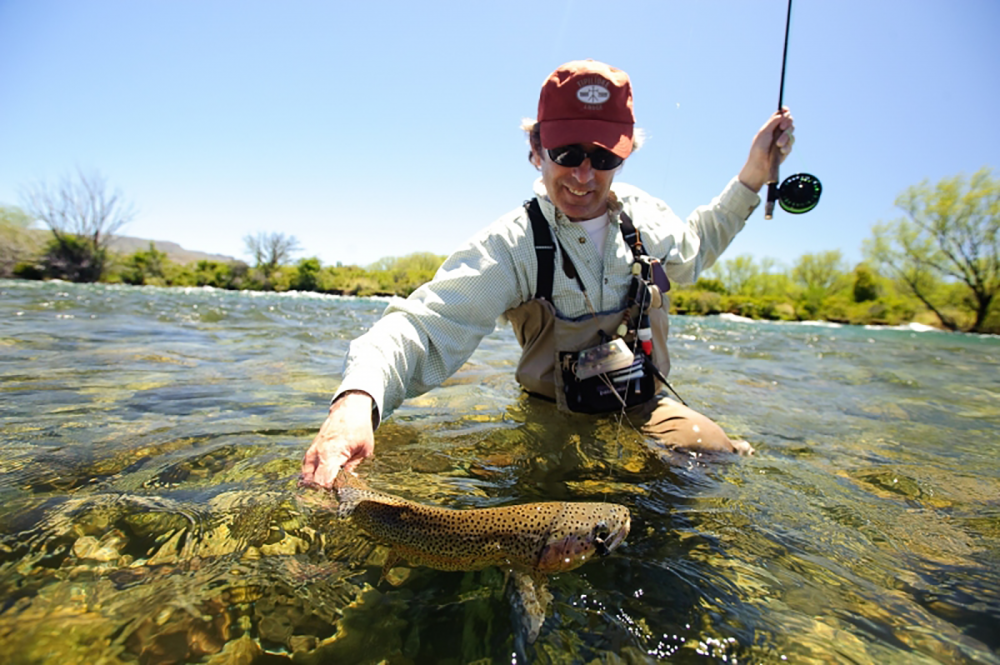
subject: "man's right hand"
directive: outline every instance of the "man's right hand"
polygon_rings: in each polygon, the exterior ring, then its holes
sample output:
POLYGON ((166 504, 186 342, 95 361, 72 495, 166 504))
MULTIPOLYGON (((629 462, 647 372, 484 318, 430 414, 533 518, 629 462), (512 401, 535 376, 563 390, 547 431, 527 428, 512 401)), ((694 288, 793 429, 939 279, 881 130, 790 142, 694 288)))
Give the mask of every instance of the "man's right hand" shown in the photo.
POLYGON ((329 414, 312 443, 305 454, 302 466, 302 482, 331 489, 337 475, 342 467, 352 471, 363 459, 374 455, 374 436, 372 420, 372 398, 366 393, 359 391, 349 391, 340 396, 331 406, 329 414))
POLYGON ((790 153, 795 140, 794 133, 795 129, 794 121, 788 108, 783 106, 782 110, 773 114, 755 136, 751 144, 751 148, 747 161, 739 173, 739 181, 753 192, 759 192, 768 181, 771 174, 771 161, 775 156, 772 147, 777 146, 777 158, 780 164, 790 153))

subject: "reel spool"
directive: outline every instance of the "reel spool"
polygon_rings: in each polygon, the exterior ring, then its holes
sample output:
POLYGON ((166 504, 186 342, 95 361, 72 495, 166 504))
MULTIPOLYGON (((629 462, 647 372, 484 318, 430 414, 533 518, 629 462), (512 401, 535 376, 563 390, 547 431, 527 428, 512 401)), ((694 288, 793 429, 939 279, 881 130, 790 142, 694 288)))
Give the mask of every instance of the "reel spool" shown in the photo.
POLYGON ((818 178, 808 173, 800 173, 789 176, 783 181, 778 189, 778 203, 783 210, 792 214, 801 214, 811 211, 818 204, 822 190, 822 186, 818 178))

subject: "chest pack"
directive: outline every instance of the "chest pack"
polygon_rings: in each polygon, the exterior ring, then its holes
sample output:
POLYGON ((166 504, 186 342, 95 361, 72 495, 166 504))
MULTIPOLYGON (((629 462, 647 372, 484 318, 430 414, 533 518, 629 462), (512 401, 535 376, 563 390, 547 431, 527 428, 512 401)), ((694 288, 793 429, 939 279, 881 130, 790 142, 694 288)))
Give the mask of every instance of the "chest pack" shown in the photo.
MULTIPOLYGON (((602 413, 640 404, 653 398, 657 390, 656 380, 666 381, 653 362, 648 309, 670 287, 660 261, 645 254, 640 233, 628 215, 622 211, 619 218, 622 237, 633 254, 632 279, 626 300, 617 319, 620 323, 598 329, 586 347, 556 348, 556 388, 569 410, 586 413, 602 413), (589 365, 596 359, 599 369, 592 370, 589 365), (616 358, 616 349, 625 349, 616 358), (610 369, 604 369, 601 363, 606 363, 610 369)), ((583 281, 567 253, 555 236, 543 214, 537 198, 524 203, 531 224, 537 261, 537 278, 534 299, 552 302, 556 250, 561 254, 563 271, 586 294, 583 281)))

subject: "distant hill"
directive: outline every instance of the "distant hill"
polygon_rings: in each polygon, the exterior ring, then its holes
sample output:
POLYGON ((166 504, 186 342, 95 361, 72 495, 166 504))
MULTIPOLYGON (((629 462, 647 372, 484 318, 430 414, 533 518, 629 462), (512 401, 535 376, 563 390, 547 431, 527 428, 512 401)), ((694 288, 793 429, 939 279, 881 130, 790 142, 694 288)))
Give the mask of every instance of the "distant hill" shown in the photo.
POLYGON ((154 243, 156 249, 167 254, 168 258, 172 261, 179 264, 185 264, 202 260, 209 260, 223 262, 233 262, 238 260, 226 255, 207 253, 186 249, 174 242, 159 240, 152 240, 126 236, 115 236, 110 245, 110 250, 123 254, 131 254, 137 251, 148 249, 150 242, 154 243))
MULTIPOLYGON (((226 255, 208 253, 186 249, 171 241, 153 240, 127 236, 115 236, 109 246, 112 251, 121 254, 128 255, 140 250, 148 250, 150 242, 153 242, 158 250, 167 254, 168 258, 172 261, 179 264, 185 264, 202 260, 207 260, 223 262, 234 262, 239 260, 226 255)), ((45 244, 51 237, 51 231, 40 229, 27 229, 28 236, 32 252, 41 251, 45 244)))

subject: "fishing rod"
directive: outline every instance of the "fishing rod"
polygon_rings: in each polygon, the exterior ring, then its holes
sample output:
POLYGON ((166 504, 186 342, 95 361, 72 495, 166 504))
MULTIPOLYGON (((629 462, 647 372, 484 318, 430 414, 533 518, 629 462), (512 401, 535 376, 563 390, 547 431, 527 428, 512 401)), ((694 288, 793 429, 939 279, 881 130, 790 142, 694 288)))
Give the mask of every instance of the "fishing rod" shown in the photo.
MULTIPOLYGON (((765 203, 765 219, 770 220, 773 216, 774 205, 776 200, 784 211, 794 214, 800 214, 810 211, 818 204, 822 188, 819 178, 806 173, 792 174, 779 185, 780 150, 775 142, 780 133, 776 130, 771 149, 767 199, 765 203)), ((789 37, 792 0, 788 0, 783 54, 778 105, 778 112, 782 112, 789 37)))

